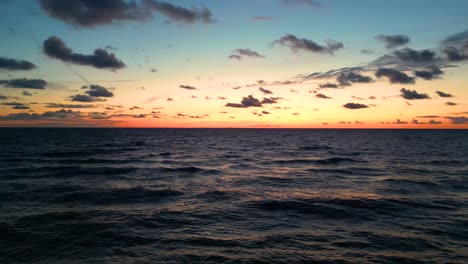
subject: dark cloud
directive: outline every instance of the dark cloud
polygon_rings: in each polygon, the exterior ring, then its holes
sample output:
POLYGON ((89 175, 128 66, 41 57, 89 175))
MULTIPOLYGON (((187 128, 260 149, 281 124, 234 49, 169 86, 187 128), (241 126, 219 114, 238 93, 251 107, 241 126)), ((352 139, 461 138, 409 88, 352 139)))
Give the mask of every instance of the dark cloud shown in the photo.
POLYGON ((455 106, 458 104, 454 102, 447 102, 444 104, 451 106, 455 106))
POLYGON ((23 60, 19 60, 1 57, 0 58, 0 69, 13 70, 31 70, 37 68, 34 64, 28 61, 23 60))
POLYGON ((452 62, 457 62, 461 61, 468 60, 468 55, 466 54, 465 54, 464 50, 452 46, 444 48, 444 51, 446 55, 448 60, 452 62))
POLYGON ((326 44, 324 45, 317 44, 316 42, 303 38, 301 39, 291 34, 288 34, 275 41, 270 45, 277 45, 286 46, 290 48, 294 52, 303 51, 315 53, 328 54, 332 54, 336 51, 344 47, 342 43, 337 41, 332 40, 328 40, 326 44))
POLYGON ((452 46, 461 45, 467 41, 468 41, 468 30, 461 32, 449 36, 441 42, 443 43, 441 44, 448 46, 452 46))
POLYGON ((352 82, 353 83, 368 83, 372 82, 372 78, 367 76, 362 75, 358 73, 350 72, 346 72, 348 73, 340 73, 342 74, 338 75, 337 80, 341 86, 350 86, 352 82))
POLYGON ((263 104, 275 104, 279 101, 277 100, 283 99, 279 97, 272 97, 266 98, 264 97, 261 102, 263 104))
POLYGON ((424 116, 417 116, 417 118, 439 118, 439 116, 435 115, 428 115, 424 116))
POLYGON ((13 109, 21 110, 30 109, 30 107, 22 103, 16 102, 5 102, 7 103, 2 103, 2 105, 9 106, 13 109))
POLYGON ((257 16, 252 18, 249 20, 255 22, 260 21, 266 21, 273 20, 273 18, 272 17, 262 16, 257 16))
POLYGON ((437 78, 444 73, 444 72, 437 67, 435 66, 432 66, 428 67, 424 70, 418 70, 414 71, 414 75, 418 77, 422 78, 426 80, 431 80, 435 78, 437 78))
POLYGON ((266 57, 257 52, 247 48, 243 48, 245 49, 237 49, 232 52, 235 53, 240 56, 247 57, 262 58, 266 57))
POLYGON ((411 90, 403 88, 399 91, 401 92, 401 96, 405 99, 409 100, 426 99, 430 99, 429 95, 421 93, 418 93, 418 92, 414 90, 411 90))
POLYGON ((402 121, 399 119, 398 119, 394 122, 392 123, 395 124, 408 124, 408 122, 406 121, 402 121))
POLYGON ((271 90, 265 89, 261 87, 258 89, 258 90, 264 94, 266 95, 273 94, 273 92, 271 90))
POLYGON ((113 97, 114 95, 113 93, 108 90, 109 89, 99 85, 90 85, 89 88, 89 90, 85 92, 87 94, 92 97, 113 97))
POLYGON ((32 96, 33 94, 29 92, 26 90, 22 92, 22 95, 25 96, 32 96))
POLYGON ((226 58, 230 59, 234 59, 241 60, 242 58, 242 56, 238 55, 231 55, 226 58))
POLYGON ((187 23, 191 24, 197 22, 201 22, 206 24, 215 22, 215 20, 212 13, 209 9, 205 7, 188 9, 183 7, 176 6, 170 3, 154 0, 144 0, 144 2, 147 6, 160 13, 166 16, 172 20, 181 23, 187 23))
POLYGON ((437 121, 433 119, 431 119, 430 121, 429 119, 429 124, 437 125, 438 124, 442 124, 442 122, 441 121, 437 121))
POLYGON ((447 116, 443 118, 450 120, 452 124, 468 124, 468 117, 462 116, 455 117, 451 116, 447 116))
POLYGON ((64 109, 57 111, 45 112, 41 114, 31 113, 33 114, 27 113, 19 113, 6 115, 4 116, 0 116, 0 121, 9 121, 32 120, 63 120, 81 118, 81 113, 79 112, 75 112, 71 110, 65 110, 64 109))
POLYGON ((374 54, 374 51, 370 49, 362 49, 361 52, 361 54, 365 54, 369 55, 374 54))
POLYGON ((455 97, 451 94, 440 91, 436 91, 437 94, 441 97, 455 97))
POLYGON ((211 11, 205 7, 188 9, 183 7, 176 6, 170 3, 154 0, 143 0, 140 5, 135 1, 113 0, 103 0, 99 1, 83 0, 66 1, 58 0, 40 0, 40 4, 43 10, 50 16, 75 26, 84 27, 93 27, 101 25, 112 24, 124 21, 144 21, 153 17, 153 13, 157 12, 165 16, 174 21, 181 23, 193 23, 197 22, 208 23, 213 23, 214 21, 211 11))
POLYGON ((109 53, 106 49, 96 49, 93 55, 87 55, 76 53, 66 45, 64 41, 54 35, 43 42, 43 50, 45 54, 52 58, 58 59, 68 63, 71 63, 80 65, 91 66, 100 69, 109 69, 113 70, 125 68, 125 64, 121 60, 117 59, 113 53, 109 53))
POLYGON ((0 85, 3 85, 4 87, 13 88, 20 88, 41 89, 45 89, 47 85, 47 81, 40 79, 31 79, 21 78, 21 79, 1 80, 0 81, 0 85))
POLYGON ((390 83, 395 84, 393 83, 406 84, 414 84, 415 82, 415 78, 409 76, 405 73, 394 69, 386 68, 381 68, 380 70, 379 68, 375 74, 376 78, 386 77, 389 79, 390 83))
POLYGON ((398 50, 393 52, 393 53, 396 57, 402 61, 407 62, 421 63, 428 62, 434 62, 436 57, 434 56, 436 56, 435 52, 427 49, 425 50, 421 50, 419 51, 407 48, 403 48, 405 49, 398 50))
POLYGON ((284 3, 288 5, 299 5, 312 7, 316 8, 320 8, 321 6, 319 2, 315 0, 282 0, 283 2, 284 3))
POLYGON ((179 88, 190 90, 197 90, 197 88, 193 87, 194 86, 184 85, 179 85, 179 88))
POLYGON ((92 102, 105 101, 102 99, 98 98, 87 95, 81 94, 77 94, 70 97, 70 100, 76 102, 92 102))
POLYGON ((258 107, 262 107, 262 104, 275 104, 281 98, 277 97, 263 98, 262 101, 250 95, 248 96, 243 98, 241 102, 242 103, 228 103, 224 106, 229 107, 239 108, 258 107))
POLYGON ((342 106, 345 108, 350 109, 359 109, 368 108, 369 106, 364 104, 356 103, 348 103, 342 106))
POLYGON ((94 105, 74 104, 70 104, 52 103, 46 103, 45 106, 47 108, 61 108, 59 109, 68 108, 80 109, 85 108, 94 108, 98 107, 94 105))
POLYGON ((410 42, 410 38, 408 36, 404 35, 379 35, 375 37, 377 38, 376 39, 384 43, 386 48, 389 49, 395 48, 401 46, 408 44, 410 42))
POLYGON ((327 83, 323 84, 319 84, 319 88, 323 88, 321 89, 328 88, 338 88, 338 85, 336 84, 330 83, 327 83))
POLYGON ((325 99, 332 99, 332 97, 327 96, 323 94, 320 93, 315 95, 316 98, 325 99))
POLYGON ((9 99, 9 97, 4 95, 0 94, 0 100, 5 100, 9 99))

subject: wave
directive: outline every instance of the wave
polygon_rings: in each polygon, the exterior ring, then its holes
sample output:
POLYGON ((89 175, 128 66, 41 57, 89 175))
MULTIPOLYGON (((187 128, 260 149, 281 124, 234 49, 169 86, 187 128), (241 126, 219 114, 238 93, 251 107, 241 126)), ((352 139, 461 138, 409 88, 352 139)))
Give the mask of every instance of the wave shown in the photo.
POLYGON ((320 159, 297 159, 277 160, 273 161, 276 163, 294 164, 296 163, 301 164, 305 163, 305 164, 309 163, 322 164, 326 165, 330 164, 330 165, 348 162, 362 162, 364 161, 349 158, 333 157, 332 158, 320 159))

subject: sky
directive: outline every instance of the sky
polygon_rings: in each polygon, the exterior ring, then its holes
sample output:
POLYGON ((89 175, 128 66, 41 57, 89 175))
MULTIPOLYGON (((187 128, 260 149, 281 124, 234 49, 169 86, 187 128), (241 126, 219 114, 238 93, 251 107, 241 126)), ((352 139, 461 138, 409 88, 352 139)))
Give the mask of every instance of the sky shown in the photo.
POLYGON ((340 0, 185 0, 175 1, 141 0, 130 1, 124 0, 0 0, 0 126, 61 127, 156 127, 289 128, 468 128, 468 1, 454 0, 417 0, 407 1, 362 0, 358 1, 340 0))

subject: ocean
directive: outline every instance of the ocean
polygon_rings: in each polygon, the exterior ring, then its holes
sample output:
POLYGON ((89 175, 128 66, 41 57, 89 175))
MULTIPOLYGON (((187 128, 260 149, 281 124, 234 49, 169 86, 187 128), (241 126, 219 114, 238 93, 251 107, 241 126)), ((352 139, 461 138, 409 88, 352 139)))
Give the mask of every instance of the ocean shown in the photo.
POLYGON ((0 263, 468 263, 468 130, 336 130, 264 129, 140 129, 2 128, 0 135, 0 263))

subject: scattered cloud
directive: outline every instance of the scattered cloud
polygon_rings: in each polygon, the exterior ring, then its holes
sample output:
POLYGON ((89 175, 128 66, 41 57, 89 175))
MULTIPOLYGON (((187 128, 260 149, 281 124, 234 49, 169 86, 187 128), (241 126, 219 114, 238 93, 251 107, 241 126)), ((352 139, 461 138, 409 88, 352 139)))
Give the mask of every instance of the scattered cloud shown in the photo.
POLYGON ((180 88, 188 90, 196 90, 198 89, 192 86, 186 85, 179 85, 179 89, 180 88))
POLYGON ((33 94, 29 92, 26 90, 25 89, 22 93, 23 96, 32 96, 33 94))
POLYGON ((435 78, 437 78, 444 73, 441 69, 435 66, 430 66, 423 70, 418 70, 414 71, 414 75, 418 77, 422 78, 426 80, 431 80, 435 78))
POLYGON ((258 90, 262 93, 266 95, 273 94, 273 92, 271 90, 265 89, 261 87, 260 86, 258 90))
POLYGON ((45 112, 41 114, 31 113, 18 113, 1 116, 0 117, 0 121, 8 121, 31 120, 63 120, 81 118, 81 113, 79 112, 75 112, 71 110, 67 110, 61 109, 63 110, 55 111, 51 111, 45 112))
POLYGON ((389 79, 390 83, 395 84, 414 84, 415 82, 415 78, 409 76, 405 73, 394 69, 386 68, 381 68, 380 70, 379 68, 375 74, 376 78, 386 77, 389 79))
POLYGON ((23 60, 19 60, 8 58, 0 57, 0 69, 11 70, 15 71, 18 70, 31 70, 37 68, 34 64, 28 61, 23 60))
POLYGON ((459 105, 457 103, 453 102, 446 102, 445 104, 450 106, 454 106, 459 105))
POLYGON ((443 118, 450 120, 452 124, 468 124, 468 117, 462 116, 452 117, 454 116, 447 116, 443 118))
POLYGON ((78 27, 94 27, 102 25, 113 24, 125 21, 145 21, 152 18, 155 11, 167 17, 171 20, 180 23, 186 23, 191 24, 196 22, 211 23, 215 21, 210 10, 205 7, 188 9, 174 5, 170 3, 154 0, 143 0, 140 5, 135 1, 113 0, 100 1, 78 0, 71 1, 53 0, 40 0, 41 7, 46 13, 52 17, 78 27))
POLYGON ((108 90, 109 89, 99 85, 90 85, 89 88, 89 90, 84 93, 88 94, 89 96, 96 97, 114 97, 114 94, 108 90))
POLYGON ((439 95, 441 97, 455 97, 451 94, 440 91, 436 91, 437 95, 439 95))
POLYGON ((325 45, 321 45, 311 40, 303 38, 298 38, 292 34, 288 34, 275 41, 271 44, 272 46, 277 45, 286 46, 290 48, 294 53, 301 51, 316 53, 327 54, 332 54, 338 50, 344 48, 343 43, 333 40, 328 40, 325 45))
POLYGON ((399 91, 401 92, 401 96, 405 99, 409 100, 426 99, 430 99, 429 95, 421 93, 418 93, 418 92, 414 90, 411 90, 403 88, 399 91))
POLYGON ((325 99, 332 99, 332 97, 327 96, 321 93, 319 93, 315 95, 316 98, 325 99))
POLYGON ((45 89, 47 85, 47 81, 40 79, 31 79, 21 78, 21 79, 1 80, 0 81, 0 85, 3 85, 4 87, 11 88, 19 88, 40 89, 45 89))
POLYGON ((350 72, 346 72, 348 73, 342 73, 338 75, 337 80, 341 86, 350 86, 352 82, 353 83, 369 83, 373 81, 371 77, 365 76, 358 73, 350 72))
POLYGON ((319 84, 319 88, 325 89, 326 88, 338 88, 338 85, 337 84, 329 83, 325 83, 323 84, 319 84))
POLYGON ((89 96, 90 95, 79 94, 75 94, 77 95, 72 95, 70 98, 71 101, 78 102, 96 102, 103 101, 105 100, 100 98, 89 96))
POLYGON ((260 54, 257 52, 247 48, 239 48, 241 49, 237 49, 232 52, 233 54, 228 57, 230 59, 234 59, 241 60, 241 59, 246 57, 257 58, 264 58, 265 56, 260 54))
POLYGON ((256 98, 255 98, 251 95, 248 96, 243 98, 241 102, 242 103, 228 103, 224 106, 231 107, 240 108, 257 107, 261 107, 262 105, 262 103, 256 98))
POLYGON ((409 43, 410 42, 410 38, 408 36, 404 35, 380 35, 376 36, 376 39, 384 43, 386 48, 388 49, 392 49, 401 46, 403 46, 409 43))
POLYGON ((369 106, 364 104, 356 103, 348 103, 342 106, 345 108, 350 109, 359 109, 368 108, 369 106))
POLYGON ((92 55, 86 55, 78 53, 74 53, 73 50, 68 47, 63 40, 55 36, 53 36, 44 41, 43 46, 43 50, 46 55, 52 58, 58 59, 64 62, 80 65, 89 66, 94 67, 100 69, 108 69, 115 70, 124 68, 125 64, 121 60, 117 59, 113 53, 109 53, 106 49, 96 49, 92 55))
POLYGON ((95 108, 98 106, 94 105, 74 104, 70 104, 54 103, 46 103, 45 106, 47 108, 61 108, 59 109, 68 108, 78 109, 87 108, 95 108))

